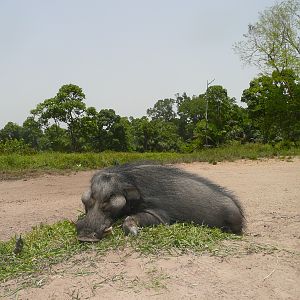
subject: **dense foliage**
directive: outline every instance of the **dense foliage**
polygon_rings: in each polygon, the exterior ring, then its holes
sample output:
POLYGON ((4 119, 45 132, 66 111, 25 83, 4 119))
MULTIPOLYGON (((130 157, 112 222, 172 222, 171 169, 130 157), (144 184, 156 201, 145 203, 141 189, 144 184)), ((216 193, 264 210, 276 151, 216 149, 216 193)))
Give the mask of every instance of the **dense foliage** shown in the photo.
POLYGON ((62 86, 55 97, 38 104, 21 126, 9 121, 0 132, 0 153, 7 153, 11 152, 26 153, 37 151, 84 152, 101 152, 106 150, 147 152, 162 151, 191 152, 209 146, 218 146, 232 141, 247 142, 259 142, 276 143, 282 141, 297 143, 300 137, 300 79, 291 69, 282 72, 274 71, 271 76, 263 75, 252 80, 248 89, 245 89, 241 100, 247 104, 247 108, 240 107, 236 103, 234 98, 229 97, 225 88, 217 85, 209 87, 205 93, 191 97, 185 94, 176 95, 175 99, 164 99, 157 101, 153 107, 147 110, 148 115, 140 118, 122 117, 118 115, 111 109, 102 109, 98 111, 93 107, 86 107, 84 101, 85 97, 80 87, 71 84, 62 86), (208 118, 206 119, 206 104, 208 118))

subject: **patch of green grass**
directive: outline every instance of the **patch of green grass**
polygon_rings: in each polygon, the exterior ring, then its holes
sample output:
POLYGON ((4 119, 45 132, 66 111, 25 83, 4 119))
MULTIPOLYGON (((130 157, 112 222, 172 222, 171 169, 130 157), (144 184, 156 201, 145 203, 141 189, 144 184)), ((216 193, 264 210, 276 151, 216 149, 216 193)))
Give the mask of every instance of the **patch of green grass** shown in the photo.
POLYGON ((201 162, 209 162, 213 164, 224 160, 231 161, 239 159, 253 159, 284 156, 290 157, 300 155, 300 147, 283 148, 273 147, 267 144, 246 144, 244 145, 236 144, 215 148, 205 149, 191 153, 166 153, 168 152, 157 153, 112 152, 92 153, 60 153, 56 152, 46 153, 39 153, 30 155, 10 154, 0 154, 0 178, 5 179, 50 172, 57 172, 76 171, 94 169, 98 169, 117 164, 121 164, 133 161, 142 160, 150 160, 162 163, 176 163, 200 161, 201 162))
POLYGON ((4 179, 17 178, 25 176, 33 176, 37 174, 58 172, 59 173, 71 171, 78 171, 94 169, 98 169, 112 165, 121 164, 132 161, 141 160, 170 161, 179 159, 180 154, 172 153, 128 153, 114 152, 92 153, 66 153, 53 152, 49 153, 40 153, 29 155, 12 154, 2 155, 0 153, 0 179, 4 179))
POLYGON ((16 275, 38 271, 43 266, 48 266, 65 256, 66 254, 74 251, 75 233, 73 226, 67 222, 61 222, 51 226, 42 226, 34 228, 30 233, 23 237, 24 243, 24 247, 20 254, 15 255, 13 252, 15 245, 15 238, 13 238, 7 242, 0 242, 0 280, 16 275))
POLYGON ((161 252, 161 251, 166 252, 178 251, 183 252, 189 251, 204 252, 208 252, 216 254, 219 242, 228 239, 239 239, 240 237, 235 235, 222 232, 221 230, 216 228, 212 229, 204 226, 193 225, 193 224, 178 223, 170 226, 160 225, 154 227, 144 228, 137 237, 130 240, 130 245, 136 250, 148 254, 155 254, 161 252))
POLYGON ((162 225, 154 227, 150 227, 142 229, 137 237, 129 236, 125 237, 120 226, 116 226, 112 235, 109 236, 97 243, 81 243, 77 241, 75 227, 73 223, 65 220, 53 225, 43 225, 35 228, 23 237, 24 243, 23 250, 18 254, 14 254, 14 250, 16 237, 6 242, 0 242, 0 281, 6 280, 24 274, 38 273, 42 270, 47 270, 51 265, 59 262, 77 253, 93 250, 103 254, 112 249, 122 249, 129 247, 143 254, 152 254, 180 252, 190 251, 216 253, 220 247, 221 241, 241 238, 234 235, 221 232, 219 229, 209 229, 205 227, 188 224, 176 224, 169 226, 162 225))

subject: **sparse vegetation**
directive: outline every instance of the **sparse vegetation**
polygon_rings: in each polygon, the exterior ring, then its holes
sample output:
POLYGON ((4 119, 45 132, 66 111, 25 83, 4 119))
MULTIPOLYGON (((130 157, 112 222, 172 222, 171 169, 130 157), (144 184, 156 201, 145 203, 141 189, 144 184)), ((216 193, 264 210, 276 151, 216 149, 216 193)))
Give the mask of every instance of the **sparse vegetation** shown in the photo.
POLYGON ((110 152, 94 153, 60 153, 56 152, 46 153, 39 153, 30 155, 12 154, 0 155, 0 179, 14 178, 29 175, 51 172, 59 172, 78 171, 92 169, 98 169, 117 164, 121 164, 137 160, 150 160, 162 163, 180 163, 185 162, 187 163, 196 161, 207 162, 214 164, 218 162, 226 160, 231 161, 239 159, 256 159, 266 157, 288 157, 300 155, 300 148, 296 147, 283 145, 273 146, 266 144, 247 144, 243 145, 237 144, 233 144, 222 147, 206 149, 191 153, 182 154, 165 152, 161 153, 110 152))

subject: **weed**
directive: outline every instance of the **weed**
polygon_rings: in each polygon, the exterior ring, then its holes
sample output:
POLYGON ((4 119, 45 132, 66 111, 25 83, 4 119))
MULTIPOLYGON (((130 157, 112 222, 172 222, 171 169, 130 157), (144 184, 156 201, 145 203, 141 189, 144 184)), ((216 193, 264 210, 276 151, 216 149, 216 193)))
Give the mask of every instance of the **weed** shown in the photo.
POLYGON ((81 298, 80 291, 75 289, 73 290, 71 290, 65 294, 67 295, 71 298, 69 299, 76 300, 80 300, 81 298))

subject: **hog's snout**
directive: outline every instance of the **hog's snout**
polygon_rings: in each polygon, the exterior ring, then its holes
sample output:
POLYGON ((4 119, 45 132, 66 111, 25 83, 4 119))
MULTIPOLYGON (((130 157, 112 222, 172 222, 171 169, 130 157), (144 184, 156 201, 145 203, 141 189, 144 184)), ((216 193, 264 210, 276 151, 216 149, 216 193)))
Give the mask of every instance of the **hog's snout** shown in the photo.
POLYGON ((100 240, 105 236, 111 233, 112 232, 112 228, 110 224, 105 224, 98 226, 92 226, 85 220, 87 219, 84 219, 80 220, 76 223, 77 237, 78 240, 84 242, 96 242, 100 240))
POLYGON ((83 233, 78 234, 77 239, 82 242, 96 242, 100 240, 100 238, 98 238, 96 233, 94 232, 89 233, 85 232, 81 232, 83 233))

